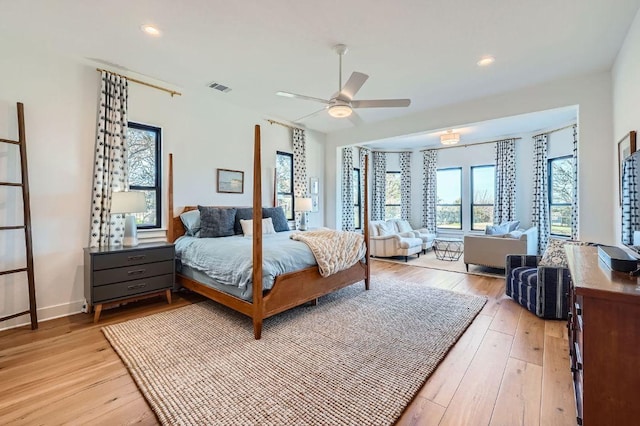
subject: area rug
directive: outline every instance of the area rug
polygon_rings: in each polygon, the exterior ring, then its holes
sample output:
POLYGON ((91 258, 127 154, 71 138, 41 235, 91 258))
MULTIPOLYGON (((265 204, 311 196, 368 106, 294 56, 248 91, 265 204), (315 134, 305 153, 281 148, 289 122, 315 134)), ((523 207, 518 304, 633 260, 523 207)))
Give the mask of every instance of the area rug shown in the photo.
POLYGON ((505 274, 505 269, 493 268, 480 265, 469 264, 469 271, 466 270, 462 257, 456 261, 452 261, 440 260, 436 258, 432 249, 425 254, 421 253, 419 259, 414 255, 408 257, 408 261, 405 262, 404 256, 392 257, 375 257, 374 260, 403 264, 412 266, 456 272, 477 275, 504 278, 505 274))
POLYGON ((422 284, 373 278, 369 292, 359 283, 321 298, 317 306, 298 307, 265 320, 261 341, 253 339, 251 319, 213 302, 204 302, 102 328, 109 342, 120 356, 162 424, 255 425, 378 425, 393 424, 426 380, 484 305, 485 298, 429 287, 422 284))

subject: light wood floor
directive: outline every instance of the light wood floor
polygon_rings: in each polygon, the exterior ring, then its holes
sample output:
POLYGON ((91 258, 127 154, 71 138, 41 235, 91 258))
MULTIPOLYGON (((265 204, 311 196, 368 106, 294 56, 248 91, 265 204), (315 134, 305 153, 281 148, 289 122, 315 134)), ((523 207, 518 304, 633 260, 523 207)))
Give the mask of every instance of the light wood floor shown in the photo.
MULTIPOLYGON (((488 303, 423 387, 397 424, 404 425, 575 425, 575 413, 568 355, 565 323, 561 321, 544 321, 529 313, 504 295, 504 280, 375 261, 371 265, 375 276, 396 278, 488 297, 488 303)), ((0 332, 0 424, 157 424, 156 418, 120 360, 102 335, 100 328, 104 325, 179 307, 202 299, 198 295, 176 295, 173 305, 168 305, 160 298, 132 303, 127 306, 104 311, 99 324, 94 326, 90 314, 81 314, 41 323, 38 331, 22 328, 0 332)))

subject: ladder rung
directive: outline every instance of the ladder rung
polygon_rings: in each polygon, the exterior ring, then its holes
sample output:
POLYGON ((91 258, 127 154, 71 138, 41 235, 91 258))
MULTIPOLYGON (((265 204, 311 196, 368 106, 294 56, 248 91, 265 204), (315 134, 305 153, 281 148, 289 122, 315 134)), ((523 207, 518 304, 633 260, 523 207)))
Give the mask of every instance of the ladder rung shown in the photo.
POLYGON ((30 311, 25 311, 18 313, 0 318, 0 322, 4 321, 17 317, 25 315, 30 314, 30 311))
POLYGON ((23 185, 22 183, 10 182, 0 182, 0 186, 9 186, 22 187, 23 185))
POLYGON ((27 268, 21 268, 17 269, 3 271, 0 271, 0 275, 5 275, 22 272, 26 272, 27 270, 27 268))
POLYGON ((0 142, 8 143, 13 144, 19 145, 21 143, 18 141, 12 140, 0 138, 0 142))
POLYGON ((0 230, 9 230, 24 229, 25 227, 24 225, 21 225, 17 226, 4 226, 0 227, 0 230))

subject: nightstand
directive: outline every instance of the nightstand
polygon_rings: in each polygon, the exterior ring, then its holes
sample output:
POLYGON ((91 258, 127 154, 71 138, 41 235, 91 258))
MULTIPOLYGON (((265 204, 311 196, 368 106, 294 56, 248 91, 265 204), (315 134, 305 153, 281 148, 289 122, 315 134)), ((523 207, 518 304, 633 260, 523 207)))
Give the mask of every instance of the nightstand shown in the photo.
POLYGON ((168 303, 171 303, 171 293, 175 280, 175 249, 173 244, 163 243, 143 243, 134 247, 110 247, 84 248, 84 267, 85 297, 89 305, 88 312, 94 309, 94 323, 98 322, 102 309, 120 303, 158 295, 165 295, 168 303))

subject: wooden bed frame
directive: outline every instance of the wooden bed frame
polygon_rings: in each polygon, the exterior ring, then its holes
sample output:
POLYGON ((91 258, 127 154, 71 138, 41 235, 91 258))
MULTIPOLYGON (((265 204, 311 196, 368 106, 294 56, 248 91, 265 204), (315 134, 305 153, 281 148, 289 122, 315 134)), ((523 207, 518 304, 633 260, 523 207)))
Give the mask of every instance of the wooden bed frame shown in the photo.
MULTIPOLYGON (((327 277, 321 277, 317 267, 311 267, 277 276, 271 290, 263 295, 262 282, 262 224, 261 157, 260 125, 255 125, 254 155, 253 210, 253 294, 252 303, 207 286, 180 274, 176 274, 176 281, 184 287, 252 318, 255 339, 261 339, 262 324, 264 319, 294 307, 311 301, 316 302, 318 297, 363 280, 368 291, 370 282, 369 247, 368 194, 368 183, 366 177, 364 187, 364 215, 363 228, 366 247, 365 262, 358 262, 349 268, 327 277)), ((168 242, 173 242, 186 232, 179 216, 174 216, 173 203, 173 155, 169 154, 168 208, 169 222, 167 237, 168 242)), ((180 212, 197 209, 193 206, 187 206, 180 212)), ((365 161, 364 177, 368 176, 367 171, 367 162, 365 161)))

